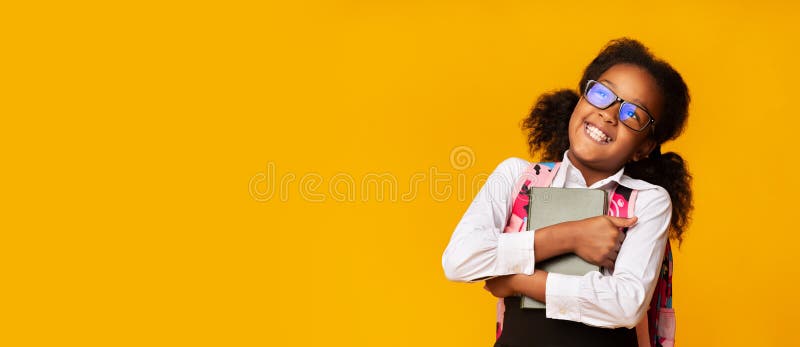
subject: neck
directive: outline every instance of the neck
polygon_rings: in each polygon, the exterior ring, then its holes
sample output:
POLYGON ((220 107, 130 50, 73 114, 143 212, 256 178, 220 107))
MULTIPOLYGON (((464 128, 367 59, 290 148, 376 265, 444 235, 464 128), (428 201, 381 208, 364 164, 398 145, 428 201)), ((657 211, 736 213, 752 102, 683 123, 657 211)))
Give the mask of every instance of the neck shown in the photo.
POLYGON ((616 171, 612 172, 608 172, 607 170, 601 170, 595 169, 585 165, 581 162, 575 158, 571 151, 567 151, 567 155, 572 165, 579 170, 583 177, 587 187, 591 186, 595 183, 599 181, 616 173, 616 171))

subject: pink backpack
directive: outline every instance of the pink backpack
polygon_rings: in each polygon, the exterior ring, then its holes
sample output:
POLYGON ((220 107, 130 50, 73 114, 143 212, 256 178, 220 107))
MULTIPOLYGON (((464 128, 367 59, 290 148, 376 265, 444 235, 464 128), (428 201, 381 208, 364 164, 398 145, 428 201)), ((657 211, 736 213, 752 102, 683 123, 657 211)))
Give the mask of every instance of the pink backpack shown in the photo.
MULTIPOLYGON (((670 243, 667 242, 665 253, 656 287, 647 314, 648 319, 647 330, 649 337, 650 346, 655 347, 659 346, 668 347, 674 346, 675 326, 675 316, 672 307, 672 257, 670 243)), ((530 187, 549 187, 553 180, 561 163, 543 162, 541 163, 534 163, 527 167, 516 183, 514 191, 517 192, 512 207, 512 212, 504 232, 518 232, 526 230, 530 187)), ((637 191, 623 186, 617 186, 612 192, 609 202, 608 215, 627 218, 634 216, 633 215, 637 191)), ((496 333, 496 338, 499 338, 502 332, 505 308, 504 302, 501 298, 498 302, 496 333)), ((641 335, 639 326, 636 334, 641 335)))

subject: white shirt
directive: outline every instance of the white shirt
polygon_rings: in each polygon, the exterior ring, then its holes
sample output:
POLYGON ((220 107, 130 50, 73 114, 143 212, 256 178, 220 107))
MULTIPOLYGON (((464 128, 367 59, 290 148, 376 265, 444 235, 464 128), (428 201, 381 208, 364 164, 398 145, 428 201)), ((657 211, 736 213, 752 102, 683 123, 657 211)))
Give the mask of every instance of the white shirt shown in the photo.
MULTIPOLYGON (((618 184, 639 191, 633 212, 639 221, 629 229, 617 257, 613 273, 595 271, 579 276, 549 273, 546 284, 546 317, 574 321, 594 326, 611 328, 635 326, 647 311, 668 240, 667 231, 671 216, 671 203, 668 193, 661 187, 625 176, 622 168, 616 173, 587 187, 581 172, 572 165, 565 152, 564 159, 550 187, 603 189, 608 193, 618 184)), ((452 281, 471 282, 495 276, 514 274, 532 274, 534 269, 534 230, 516 233, 502 233, 511 211, 515 182, 530 163, 520 158, 509 158, 499 164, 477 195, 456 227, 441 259, 446 277, 452 281)))

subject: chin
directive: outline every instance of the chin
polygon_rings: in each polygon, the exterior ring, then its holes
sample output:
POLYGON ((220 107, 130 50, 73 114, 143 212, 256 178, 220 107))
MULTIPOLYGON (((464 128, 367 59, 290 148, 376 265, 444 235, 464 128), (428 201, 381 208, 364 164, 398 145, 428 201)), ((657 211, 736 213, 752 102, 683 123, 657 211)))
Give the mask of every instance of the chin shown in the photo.
POLYGON ((580 168, 587 168, 596 171, 607 171, 609 172, 619 170, 612 165, 609 165, 610 162, 617 162, 609 156, 608 151, 611 149, 610 146, 603 146, 607 148, 599 148, 599 145, 591 143, 582 143, 570 147, 571 159, 576 166, 580 168))

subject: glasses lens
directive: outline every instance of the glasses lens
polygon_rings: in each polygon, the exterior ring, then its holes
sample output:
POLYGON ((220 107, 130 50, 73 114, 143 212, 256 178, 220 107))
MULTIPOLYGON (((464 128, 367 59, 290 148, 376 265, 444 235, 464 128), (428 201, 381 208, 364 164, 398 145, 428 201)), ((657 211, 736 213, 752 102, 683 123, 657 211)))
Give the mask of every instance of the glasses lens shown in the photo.
POLYGON ((635 130, 641 130, 647 125, 649 121, 649 117, 646 112, 637 106, 633 104, 627 102, 623 102, 619 110, 619 119, 624 123, 631 128, 635 130))
POLYGON ((594 81, 590 81, 587 86, 587 90, 585 96, 587 101, 594 106, 602 109, 607 107, 616 101, 616 95, 609 89, 602 84, 598 82, 594 81))

